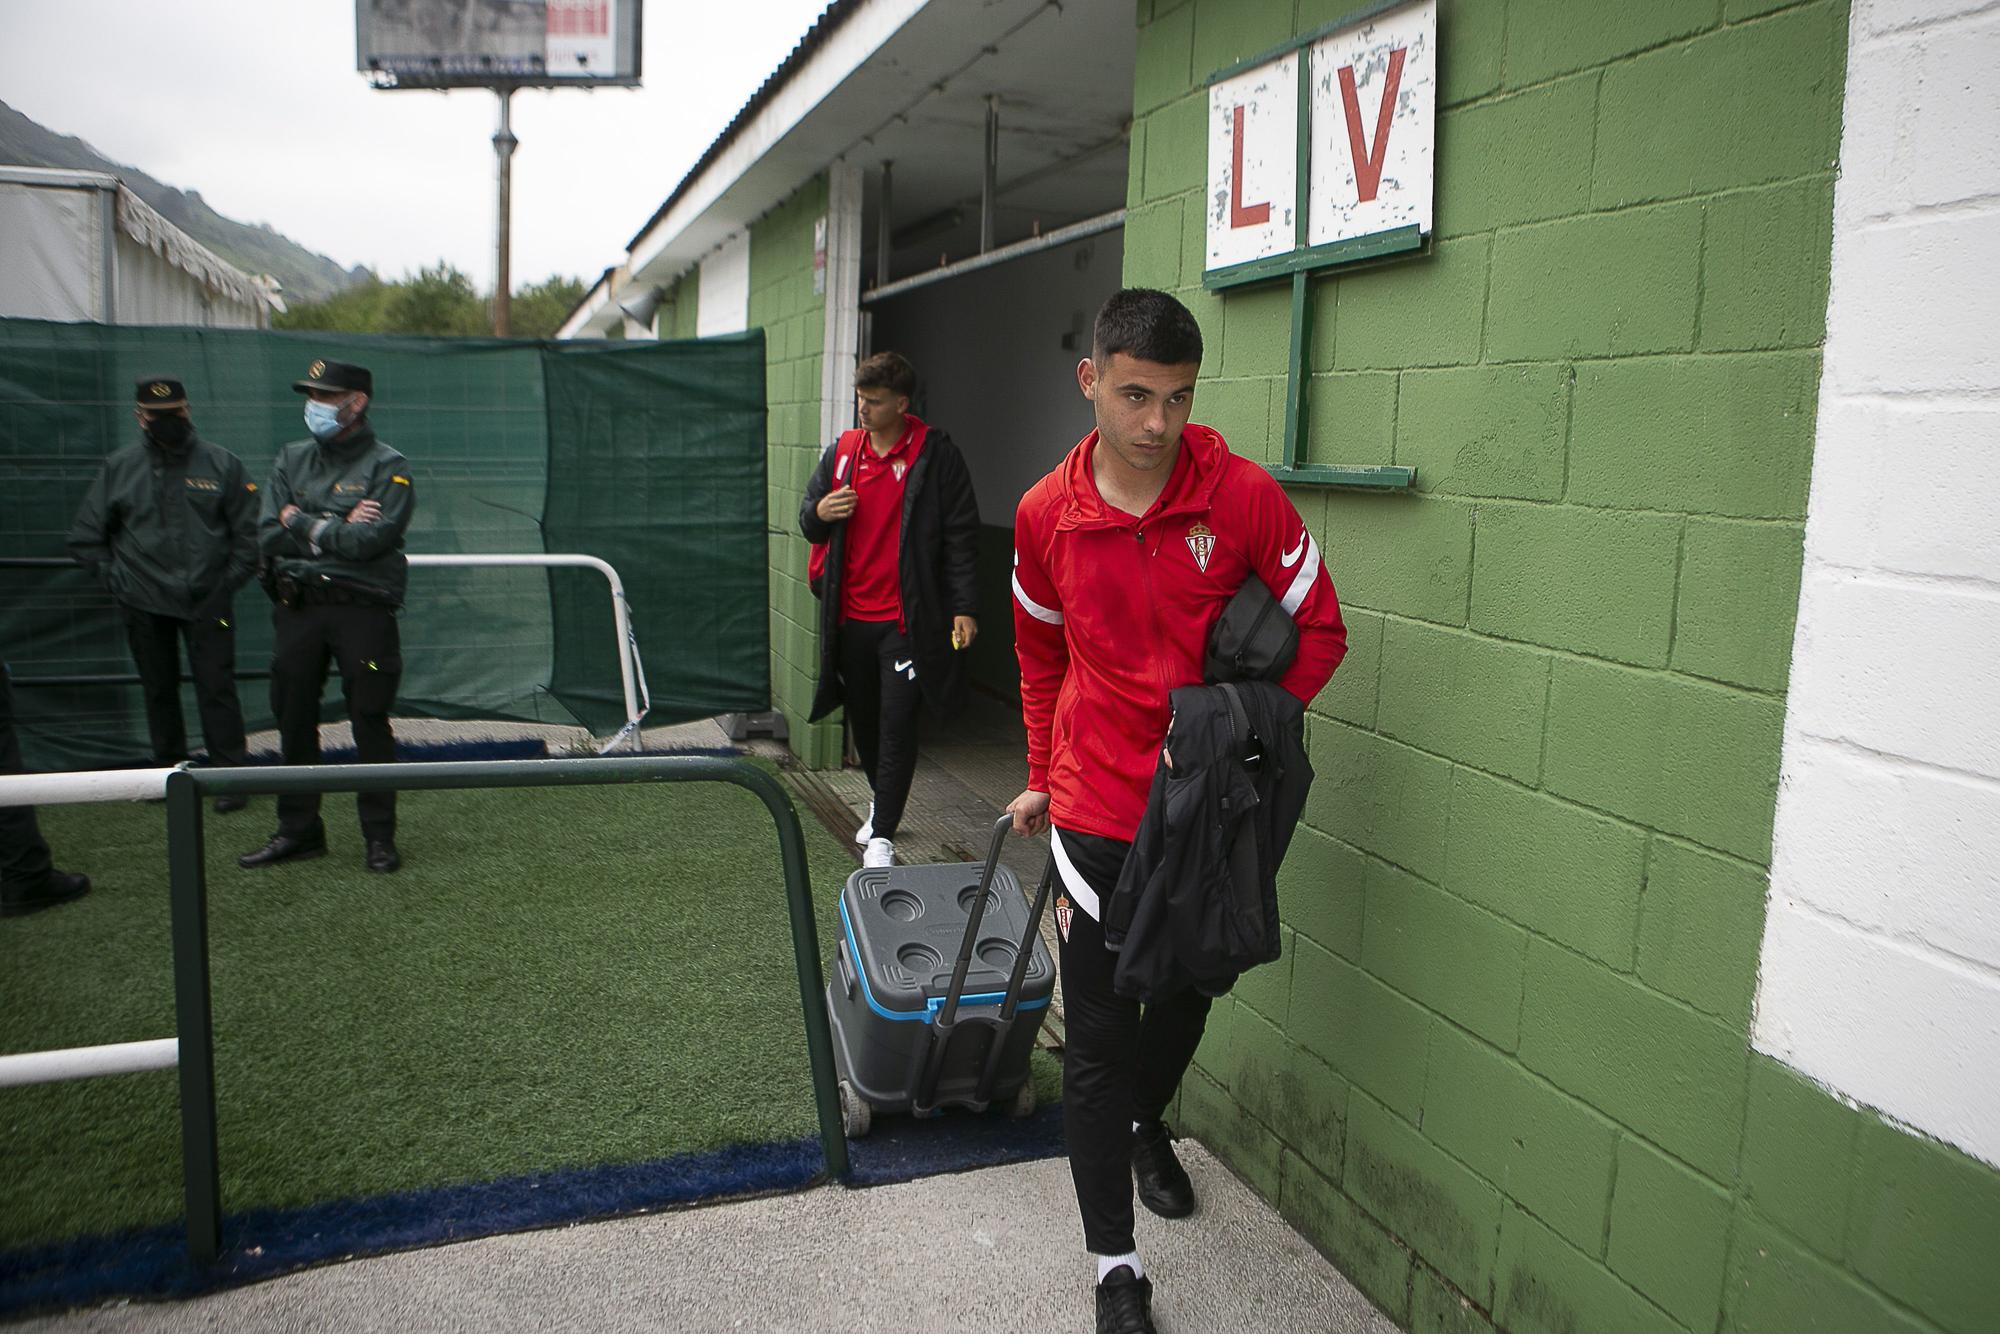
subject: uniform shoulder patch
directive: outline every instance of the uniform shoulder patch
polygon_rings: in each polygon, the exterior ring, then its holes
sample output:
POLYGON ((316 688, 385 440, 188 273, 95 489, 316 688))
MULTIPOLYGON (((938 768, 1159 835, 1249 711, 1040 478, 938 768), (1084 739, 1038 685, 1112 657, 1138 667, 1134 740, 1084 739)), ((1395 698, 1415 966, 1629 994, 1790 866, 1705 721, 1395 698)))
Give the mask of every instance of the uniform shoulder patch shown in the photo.
POLYGON ((401 484, 407 486, 411 485, 409 477, 398 474, 392 474, 391 479, 392 483, 401 484))
POLYGON ((245 482, 245 488, 247 492, 254 493, 259 489, 254 482, 245 482))

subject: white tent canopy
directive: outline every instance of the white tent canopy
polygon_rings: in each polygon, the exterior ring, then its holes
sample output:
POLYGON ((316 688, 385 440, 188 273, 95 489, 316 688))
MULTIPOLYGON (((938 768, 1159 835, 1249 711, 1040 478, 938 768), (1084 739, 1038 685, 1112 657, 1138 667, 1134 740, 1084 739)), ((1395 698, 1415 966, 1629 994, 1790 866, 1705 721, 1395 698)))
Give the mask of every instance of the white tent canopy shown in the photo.
POLYGON ((139 325, 187 325, 221 327, 267 327, 276 298, 272 287, 227 263, 166 219, 110 174, 0 165, 0 316, 139 325))

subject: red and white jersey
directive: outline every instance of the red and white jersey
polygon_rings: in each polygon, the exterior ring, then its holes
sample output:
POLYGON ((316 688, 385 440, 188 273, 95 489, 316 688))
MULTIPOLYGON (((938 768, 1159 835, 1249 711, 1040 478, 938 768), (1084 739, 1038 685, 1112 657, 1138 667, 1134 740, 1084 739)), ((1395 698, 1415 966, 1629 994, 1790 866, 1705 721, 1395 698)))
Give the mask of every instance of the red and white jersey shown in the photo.
POLYGON ((1306 703, 1324 686, 1346 651, 1345 632, 1335 592, 1315 540, 1280 486, 1263 467, 1232 453, 1216 431, 1189 423, 1167 486, 1147 514, 1136 518, 1105 503, 1090 468, 1098 434, 1089 435, 1023 497, 1017 510, 1012 588, 1031 789, 1051 792, 1050 818, 1059 827, 1129 841, 1136 835, 1170 717, 1169 690, 1203 683, 1203 655, 1213 624, 1247 577, 1261 577, 1300 628, 1297 656, 1279 684, 1306 703))

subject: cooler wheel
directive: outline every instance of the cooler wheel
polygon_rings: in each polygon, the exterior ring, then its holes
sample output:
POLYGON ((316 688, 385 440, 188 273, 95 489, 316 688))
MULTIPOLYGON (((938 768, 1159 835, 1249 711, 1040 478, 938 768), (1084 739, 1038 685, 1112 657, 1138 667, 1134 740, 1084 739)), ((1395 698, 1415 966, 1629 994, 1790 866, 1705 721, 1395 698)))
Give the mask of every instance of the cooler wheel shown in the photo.
POLYGON ((868 1103, 862 1099, 847 1080, 840 1080, 837 1089, 844 1135, 850 1139, 864 1138, 869 1134, 871 1126, 871 1110, 868 1103))

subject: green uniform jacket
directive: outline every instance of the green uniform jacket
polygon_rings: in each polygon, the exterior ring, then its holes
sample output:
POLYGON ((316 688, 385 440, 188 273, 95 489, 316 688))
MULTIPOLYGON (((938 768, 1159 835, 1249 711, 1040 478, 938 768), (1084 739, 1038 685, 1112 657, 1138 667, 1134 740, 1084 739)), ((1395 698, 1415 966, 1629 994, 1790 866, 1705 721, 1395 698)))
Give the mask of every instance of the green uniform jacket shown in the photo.
POLYGON ((415 506, 411 474, 405 457, 377 438, 365 418, 349 437, 324 443, 309 439, 282 446, 265 492, 257 530, 260 549, 279 574, 288 574, 306 585, 333 586, 368 592, 395 607, 403 603, 407 579, 407 560, 401 549, 415 506), (346 515, 366 498, 378 501, 382 515, 372 522, 346 523, 346 515), (287 528, 278 517, 287 504, 300 507, 287 528))
POLYGON ((227 450, 193 436, 184 450, 171 453, 147 440, 117 450, 106 461, 85 496, 67 538, 71 554, 97 574, 120 603, 138 610, 191 620, 206 602, 203 616, 227 614, 218 606, 253 575, 257 564, 256 491, 239 459, 227 450))

